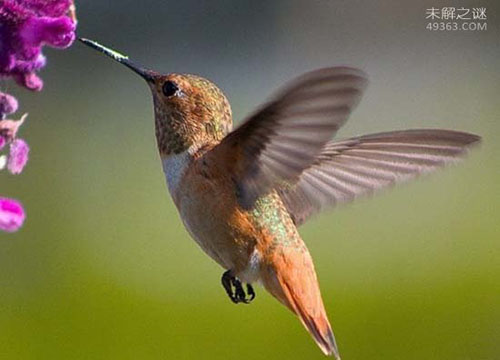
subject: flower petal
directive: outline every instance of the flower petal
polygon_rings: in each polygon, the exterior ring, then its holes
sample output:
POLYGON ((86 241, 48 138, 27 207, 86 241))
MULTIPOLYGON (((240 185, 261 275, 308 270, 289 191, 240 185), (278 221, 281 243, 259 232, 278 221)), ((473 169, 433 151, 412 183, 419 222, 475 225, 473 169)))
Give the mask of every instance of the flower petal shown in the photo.
POLYGON ((30 90, 37 91, 41 91, 43 87, 43 82, 41 78, 37 76, 34 72, 30 72, 32 73, 17 73, 13 74, 13 77, 16 82, 21 86, 25 87, 30 90))
POLYGON ((18 105, 17 99, 13 96, 2 92, 0 92, 0 119, 4 118, 5 115, 8 115, 13 113, 17 111, 18 105))
POLYGON ((21 38, 26 44, 34 47, 38 47, 45 43, 53 47, 64 48, 70 46, 75 37, 75 24, 69 17, 63 16, 58 18, 46 17, 34 17, 26 21, 20 31, 21 38))
POLYGON ((22 2, 25 7, 41 16, 49 16, 56 17, 61 16, 68 12, 68 8, 73 4, 72 0, 18 0, 18 2, 22 2))
POLYGON ((8 232, 14 232, 18 230, 23 224, 25 219, 25 212, 22 206, 18 201, 13 199, 5 198, 0 197, 0 230, 8 232))
POLYGON ((24 140, 20 139, 15 139, 10 146, 10 153, 8 159, 7 167, 9 171, 13 174, 17 174, 21 173, 28 160, 29 146, 24 140))

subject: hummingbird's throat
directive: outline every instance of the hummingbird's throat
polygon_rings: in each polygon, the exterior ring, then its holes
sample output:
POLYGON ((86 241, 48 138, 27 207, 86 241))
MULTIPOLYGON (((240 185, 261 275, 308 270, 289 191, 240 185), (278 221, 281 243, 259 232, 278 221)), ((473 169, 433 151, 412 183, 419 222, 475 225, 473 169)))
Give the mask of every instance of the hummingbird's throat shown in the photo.
POLYGON ((181 115, 176 116, 174 112, 169 112, 165 106, 155 97, 154 99, 155 117, 155 133, 159 152, 162 157, 182 153, 188 150, 194 143, 193 135, 191 126, 186 125, 185 121, 181 115))

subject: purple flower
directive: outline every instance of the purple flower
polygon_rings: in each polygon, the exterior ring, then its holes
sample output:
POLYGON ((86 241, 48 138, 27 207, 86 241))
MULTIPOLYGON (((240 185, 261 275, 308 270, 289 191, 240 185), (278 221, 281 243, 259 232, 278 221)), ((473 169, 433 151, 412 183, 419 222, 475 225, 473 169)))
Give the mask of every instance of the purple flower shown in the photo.
POLYGON ((5 198, 0 197, 0 230, 8 232, 15 232, 22 226, 25 219, 25 214, 24 210, 22 206, 17 200, 5 198))
POLYGON ((9 139, 9 134, 15 136, 18 126, 15 126, 15 123, 8 121, 4 120, 5 116, 15 112, 18 107, 18 103, 16 99, 11 95, 4 93, 0 92, 0 149, 1 151, 9 139))
POLYGON ((10 152, 7 163, 7 167, 9 171, 13 174, 17 174, 21 173, 28 160, 29 146, 24 140, 20 139, 16 139, 11 143, 10 148, 10 152))
POLYGON ((32 90, 41 90, 44 82, 34 73, 45 65, 46 60, 41 52, 43 44, 58 48, 65 48, 71 45, 75 38, 76 21, 74 15, 73 0, 0 0, 0 76, 12 76, 18 84, 32 90))
POLYGON ((11 95, 1 92, 0 93, 0 120, 4 119, 6 115, 12 114, 13 113, 17 111, 18 105, 17 99, 15 98, 11 95))
MULTIPOLYGON (((43 86, 43 82, 36 73, 46 64, 46 59, 41 52, 44 45, 48 45, 56 48, 65 48, 71 45, 75 39, 76 19, 73 0, 0 0, 0 78, 9 77, 13 78, 18 84, 31 90, 40 91, 43 86)), ((10 144, 8 155, 0 154, 0 171, 7 164, 8 170, 13 174, 19 174, 23 169, 28 159, 29 147, 24 140, 16 138, 18 129, 24 121, 26 114, 18 121, 6 119, 6 116, 16 111, 18 106, 17 100, 10 95, 0 92, 0 150, 4 149, 6 144, 10 144)), ((11 232, 16 231, 22 226, 25 218, 25 213, 20 203, 16 200, 0 197, 0 230, 11 232)))

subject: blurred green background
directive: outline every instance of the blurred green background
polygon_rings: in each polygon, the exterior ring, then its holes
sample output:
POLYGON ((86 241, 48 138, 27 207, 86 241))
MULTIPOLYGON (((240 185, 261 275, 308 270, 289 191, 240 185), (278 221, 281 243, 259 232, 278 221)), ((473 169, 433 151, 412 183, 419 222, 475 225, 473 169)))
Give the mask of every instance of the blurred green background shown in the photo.
MULTIPOLYGON (((342 137, 394 129, 433 127, 470 131, 484 136, 484 143, 464 163, 432 176, 321 216, 300 229, 314 257, 324 299, 344 359, 500 359, 500 268, 499 181, 500 5, 494 1, 308 1, 126 1, 78 1, 79 33, 129 54, 136 61, 158 71, 196 73, 215 81, 229 97, 237 123, 282 83, 301 73, 319 67, 346 64, 365 69, 372 80, 364 99, 338 136, 342 137), (426 29, 425 9, 435 6, 487 7, 487 32, 433 32, 426 29)), ((29 213, 24 228, 16 234, 0 233, 0 359, 320 359, 324 357, 296 318, 258 286, 256 300, 249 306, 231 304, 220 285, 221 270, 186 234, 168 194, 155 145, 152 108, 149 90, 136 75, 77 43, 67 51, 44 50, 50 61, 42 73, 46 89, 34 95, 3 82, 2 88, 19 96, 22 111, 31 113, 20 134, 31 144, 31 159, 22 176, 1 175, 1 194, 21 199, 29 213)))

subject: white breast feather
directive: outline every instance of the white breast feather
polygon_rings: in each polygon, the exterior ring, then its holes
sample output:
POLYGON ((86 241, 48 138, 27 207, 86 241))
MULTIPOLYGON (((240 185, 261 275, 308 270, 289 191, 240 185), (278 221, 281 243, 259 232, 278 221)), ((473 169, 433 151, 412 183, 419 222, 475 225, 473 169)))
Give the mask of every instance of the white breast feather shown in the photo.
POLYGON ((192 159, 189 150, 179 154, 175 154, 167 157, 162 161, 163 169, 166 179, 169 191, 172 196, 176 193, 183 176, 187 169, 192 159))

